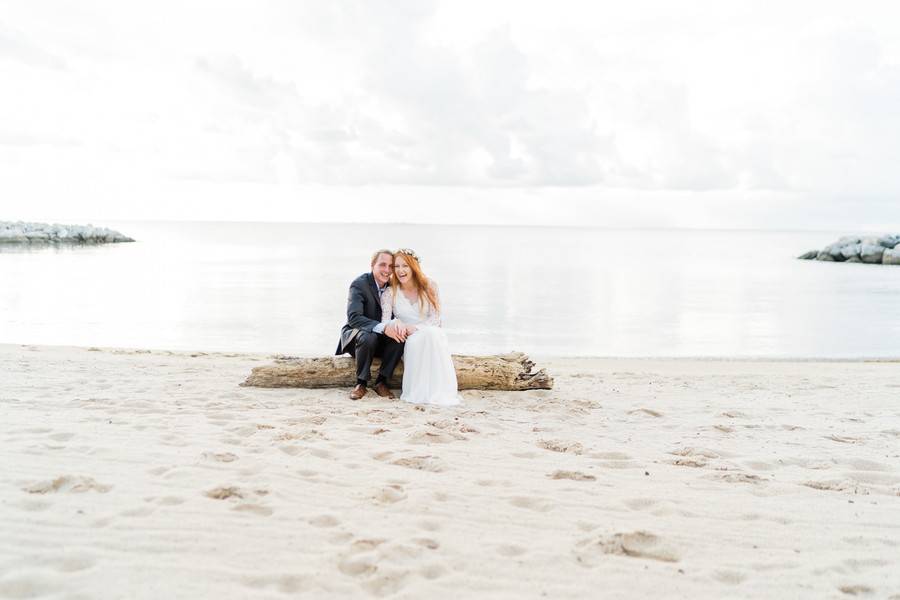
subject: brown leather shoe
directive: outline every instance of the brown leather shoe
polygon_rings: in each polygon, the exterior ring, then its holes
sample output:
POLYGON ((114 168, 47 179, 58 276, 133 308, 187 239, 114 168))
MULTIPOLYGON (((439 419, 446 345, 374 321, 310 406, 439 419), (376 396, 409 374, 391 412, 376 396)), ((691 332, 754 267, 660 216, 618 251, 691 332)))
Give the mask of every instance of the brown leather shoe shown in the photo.
POLYGON ((379 382, 374 386, 374 390, 378 396, 387 398, 394 399, 395 397, 388 386, 385 382, 379 382))
POLYGON ((349 396, 351 400, 360 400, 367 392, 367 387, 362 384, 357 384, 351 392, 349 396))

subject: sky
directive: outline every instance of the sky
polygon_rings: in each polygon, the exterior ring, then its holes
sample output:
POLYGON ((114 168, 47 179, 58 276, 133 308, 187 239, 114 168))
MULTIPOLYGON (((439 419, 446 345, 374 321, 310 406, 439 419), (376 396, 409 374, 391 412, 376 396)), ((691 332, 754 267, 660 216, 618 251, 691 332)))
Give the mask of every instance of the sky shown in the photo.
POLYGON ((890 2, 805 1, 645 1, 295 0, 246 1, 0 0, 0 220, 66 221, 148 219, 549 224, 555 225, 900 230, 900 6, 890 2))

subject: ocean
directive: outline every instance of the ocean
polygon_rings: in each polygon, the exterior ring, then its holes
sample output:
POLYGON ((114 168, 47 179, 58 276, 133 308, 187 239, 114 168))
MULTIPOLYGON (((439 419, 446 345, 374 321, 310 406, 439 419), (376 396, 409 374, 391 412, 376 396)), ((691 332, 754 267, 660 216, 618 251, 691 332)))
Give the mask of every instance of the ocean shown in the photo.
POLYGON ((326 355, 333 354, 344 319, 348 283, 369 268, 370 253, 379 248, 413 247, 422 259, 425 272, 440 284, 445 325, 454 353, 489 354, 518 350, 537 356, 832 358, 900 358, 900 267, 795 260, 801 252, 828 244, 846 232, 670 230, 621 230, 582 228, 202 222, 94 222, 138 239, 135 243, 77 247, 0 247, 0 343, 326 355))

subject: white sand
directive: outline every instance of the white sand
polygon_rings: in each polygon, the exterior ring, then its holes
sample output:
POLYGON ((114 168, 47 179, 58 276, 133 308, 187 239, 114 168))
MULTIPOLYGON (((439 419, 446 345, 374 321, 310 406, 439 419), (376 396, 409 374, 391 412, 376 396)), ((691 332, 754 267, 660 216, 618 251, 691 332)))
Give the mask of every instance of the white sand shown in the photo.
POLYGON ((370 394, 360 402, 349 401, 346 390, 262 390, 237 387, 252 367, 268 361, 263 356, 175 354, 0 345, 0 598, 247 598, 392 596, 401 598, 640 597, 900 597, 900 364, 577 359, 546 362, 558 385, 553 392, 503 393, 464 392, 462 408, 420 410, 370 394))

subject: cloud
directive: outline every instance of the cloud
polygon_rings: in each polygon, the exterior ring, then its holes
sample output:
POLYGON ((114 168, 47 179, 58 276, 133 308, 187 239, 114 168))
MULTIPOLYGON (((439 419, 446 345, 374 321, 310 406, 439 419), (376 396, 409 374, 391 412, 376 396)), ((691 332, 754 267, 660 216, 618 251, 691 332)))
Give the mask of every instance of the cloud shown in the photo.
POLYGON ((33 67, 57 70, 63 70, 67 69, 66 61, 61 57, 43 48, 18 31, 6 27, 0 24, 0 57, 17 61, 33 67))
POLYGON ((83 145, 80 140, 70 137, 45 133, 29 132, 6 130, 0 130, 0 145, 16 147, 50 146, 73 147, 83 145))
POLYGON ((216 4, 214 28, 208 4, 162 5, 139 9, 86 0, 78 9, 43 11, 25 3, 10 7, 7 19, 19 29, 0 28, 0 75, 15 94, 0 96, 0 111, 17 125, 0 133, 1 159, 82 180, 85 189, 102 179, 180 185, 187 181, 354 187, 433 189, 440 199, 481 188, 487 193, 530 192, 557 200, 567 194, 627 190, 638 194, 664 192, 683 203, 682 193, 735 195, 782 192, 825 198, 886 197, 900 193, 895 167, 900 156, 900 26, 887 5, 799 1, 774 8, 747 1, 680 5, 654 0, 632 5, 561 0, 555 5, 467 0, 352 0, 216 4))

